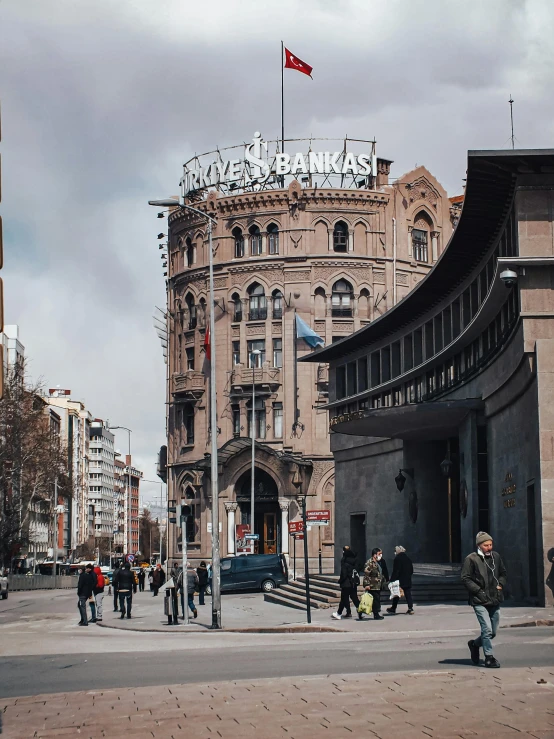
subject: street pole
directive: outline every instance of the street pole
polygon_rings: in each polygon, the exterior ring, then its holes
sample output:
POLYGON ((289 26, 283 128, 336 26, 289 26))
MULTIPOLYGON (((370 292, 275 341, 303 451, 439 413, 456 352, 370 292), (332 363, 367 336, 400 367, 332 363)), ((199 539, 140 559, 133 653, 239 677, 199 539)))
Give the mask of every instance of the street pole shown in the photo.
POLYGON ((306 495, 304 495, 302 499, 302 515, 304 534, 304 560, 305 574, 306 596, 306 603, 307 623, 310 624, 311 622, 310 586, 309 573, 308 544, 307 516, 306 509, 306 495))
MULTIPOLYGON (((253 373, 252 380, 252 395, 251 428, 252 441, 251 448, 251 534, 255 534, 255 451, 256 427, 255 390, 255 372, 257 360, 261 353, 261 350, 253 350, 251 354, 252 358, 252 369, 253 373)), ((252 538, 252 553, 255 553, 256 542, 252 538)))
MULTIPOLYGON (((212 235, 213 225, 217 220, 203 211, 187 204, 172 199, 168 200, 149 201, 149 204, 158 207, 179 207, 184 210, 188 210, 206 219, 209 242, 209 284, 210 306, 210 409, 211 441, 211 481, 212 503, 212 620, 211 629, 221 629, 221 585, 220 562, 219 513, 218 472, 217 427, 217 406, 215 370, 216 364, 215 319, 215 306, 212 235)), ((168 368, 169 366, 169 346, 168 348, 168 368)))
MULTIPOLYGON (((56 475, 54 486, 54 515, 53 538, 53 574, 56 579, 57 573, 57 547, 58 525, 58 479, 56 475)), ((54 588, 56 584, 56 580, 54 580, 54 588)))
MULTIPOLYGON (((181 583, 183 598, 183 604, 184 624, 189 625, 188 602, 187 573, 187 538, 186 531, 187 517, 181 515, 182 552, 182 583, 181 583)), ((176 625, 178 622, 178 599, 177 601, 177 614, 174 616, 176 625)), ((176 582, 174 586, 178 586, 176 582)))

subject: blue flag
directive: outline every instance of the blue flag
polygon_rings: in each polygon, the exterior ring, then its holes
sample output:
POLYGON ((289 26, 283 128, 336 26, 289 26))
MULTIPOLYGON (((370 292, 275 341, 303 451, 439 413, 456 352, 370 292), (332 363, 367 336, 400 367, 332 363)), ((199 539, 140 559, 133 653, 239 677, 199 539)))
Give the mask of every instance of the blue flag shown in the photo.
POLYGON ((306 322, 297 315, 295 316, 296 322, 296 337, 304 340, 307 344, 313 348, 324 345, 324 339, 311 329, 306 322))

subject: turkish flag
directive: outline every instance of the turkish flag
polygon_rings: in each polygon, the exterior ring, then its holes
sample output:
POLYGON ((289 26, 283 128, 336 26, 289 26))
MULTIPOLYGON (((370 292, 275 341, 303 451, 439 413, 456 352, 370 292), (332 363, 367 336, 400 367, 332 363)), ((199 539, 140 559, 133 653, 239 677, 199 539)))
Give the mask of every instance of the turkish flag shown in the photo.
POLYGON ((285 47, 284 49, 285 53, 285 63, 284 67, 296 70, 307 75, 311 77, 311 75, 313 68, 309 65, 301 60, 293 54, 285 47))
POLYGON ((205 332, 204 345, 205 355, 207 360, 211 362, 211 349, 210 334, 210 330, 209 325, 208 325, 205 332))

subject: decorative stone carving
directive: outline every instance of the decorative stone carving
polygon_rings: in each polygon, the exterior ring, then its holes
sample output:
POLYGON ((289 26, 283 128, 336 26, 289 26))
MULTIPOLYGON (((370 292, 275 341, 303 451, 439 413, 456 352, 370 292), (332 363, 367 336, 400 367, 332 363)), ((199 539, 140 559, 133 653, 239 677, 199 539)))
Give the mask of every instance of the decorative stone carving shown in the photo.
POLYGON ((322 478, 327 472, 333 468, 333 460, 313 460, 313 468, 308 491, 308 495, 315 494, 317 488, 322 478))
POLYGON ((225 288, 227 285, 227 276, 219 276, 214 278, 214 288, 216 289, 221 288, 225 288))
POLYGON ((232 329, 232 337, 235 338, 240 338, 240 327, 238 326, 233 326, 232 329))
POLYGON ((283 335, 282 334, 282 324, 280 323, 273 323, 272 326, 272 335, 277 336, 283 335))
POLYGON ((310 281, 311 277, 311 273, 310 270, 305 270, 301 271, 285 271, 285 283, 306 281, 310 281))
POLYGON ((345 321, 339 322, 333 320, 332 327, 333 332, 339 332, 352 333, 354 330, 354 321, 345 321))
POLYGON ((373 282, 377 284, 385 284, 385 271, 383 270, 373 270, 373 282))
POLYGON ((287 499, 279 499, 279 504, 281 511, 288 511, 290 505, 290 501, 287 499))
POLYGON ((326 327, 326 322, 323 320, 316 320, 314 323, 314 329, 317 333, 321 332, 324 332, 326 327))
POLYGON ((404 286, 408 286, 409 284, 409 274, 407 273, 398 272, 396 276, 396 284, 399 285, 404 286))
POLYGON ((405 187, 409 193, 409 198, 410 204, 420 200, 428 202, 436 211, 439 195, 437 191, 425 177, 420 177, 405 187))
POLYGON ((246 265, 239 267, 229 269, 232 285, 242 286, 255 275, 269 283, 277 281, 283 281, 283 269, 279 263, 274 265, 265 265, 263 269, 260 269, 259 266, 251 265, 246 265))
POLYGON ((262 324, 248 324, 246 328, 246 332, 247 336, 265 336, 265 324, 261 323, 262 324))
POLYGON ((186 345, 193 344, 195 339, 194 331, 190 331, 185 333, 185 343, 186 345))
POLYGON ((234 512, 237 510, 238 504, 237 502, 225 502, 225 508, 227 512, 234 512))

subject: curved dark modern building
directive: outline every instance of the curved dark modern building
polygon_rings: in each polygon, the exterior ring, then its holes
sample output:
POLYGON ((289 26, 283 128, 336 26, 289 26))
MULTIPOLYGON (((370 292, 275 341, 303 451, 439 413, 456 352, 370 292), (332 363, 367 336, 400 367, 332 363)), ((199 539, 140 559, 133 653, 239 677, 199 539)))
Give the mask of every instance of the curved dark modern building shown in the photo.
POLYGON ((459 563, 474 547, 475 533, 481 529, 490 532, 507 565, 511 596, 544 604, 554 602, 554 277, 554 150, 469 151, 466 195, 460 221, 447 247, 431 271, 400 303, 365 327, 303 360, 330 363, 330 411, 331 445, 336 465, 336 543, 351 543, 361 555, 379 545, 390 558, 394 546, 402 543, 417 563, 459 563))

